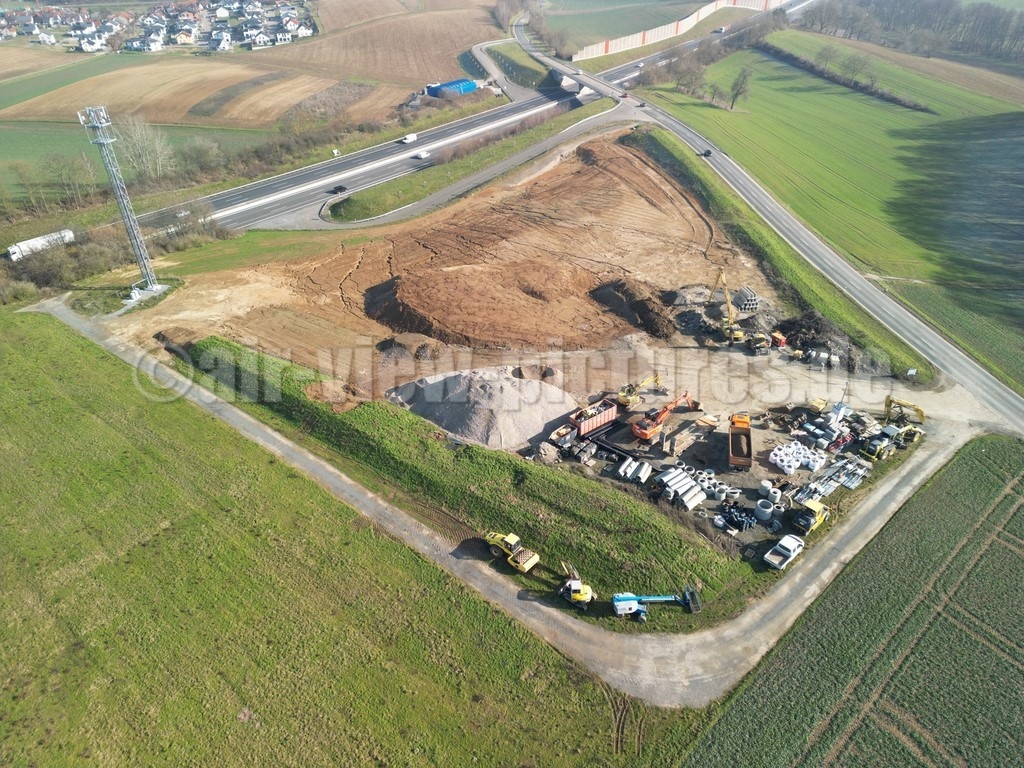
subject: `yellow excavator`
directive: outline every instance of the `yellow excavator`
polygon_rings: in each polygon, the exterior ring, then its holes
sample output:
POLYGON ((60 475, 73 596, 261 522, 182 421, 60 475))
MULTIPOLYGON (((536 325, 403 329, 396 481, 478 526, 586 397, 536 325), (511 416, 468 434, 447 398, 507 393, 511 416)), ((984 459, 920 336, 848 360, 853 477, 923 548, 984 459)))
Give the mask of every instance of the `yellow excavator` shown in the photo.
POLYGON ((742 344, 746 338, 743 330, 737 323, 724 269, 721 269, 709 296, 708 305, 714 304, 714 297, 720 285, 722 287, 725 301, 721 328, 724 339, 728 346, 732 346, 737 343, 742 344))
POLYGON ((923 409, 919 406, 913 403, 895 398, 891 396, 887 396, 885 400, 884 409, 884 420, 886 424, 895 423, 901 423, 905 424, 909 421, 909 417, 906 413, 907 410, 912 411, 916 414, 920 423, 925 423, 926 419, 926 415, 923 409))
POLYGON ((655 373, 637 383, 627 383, 618 391, 617 402, 624 407, 629 408, 639 404, 643 401, 641 393, 646 386, 653 385, 654 389, 658 390, 662 389, 661 379, 659 374, 655 373))
POLYGON ((597 599, 597 593, 588 585, 584 583, 575 567, 569 561, 560 561, 563 572, 567 577, 566 581, 559 587, 558 594, 575 606, 585 611, 589 608, 589 605, 597 599))

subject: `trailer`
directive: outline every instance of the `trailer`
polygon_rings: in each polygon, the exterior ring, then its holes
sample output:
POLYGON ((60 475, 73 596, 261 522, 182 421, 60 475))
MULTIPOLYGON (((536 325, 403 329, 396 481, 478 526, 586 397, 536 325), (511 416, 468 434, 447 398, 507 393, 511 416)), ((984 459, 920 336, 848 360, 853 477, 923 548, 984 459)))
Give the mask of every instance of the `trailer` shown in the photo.
POLYGON ((72 243, 75 239, 74 232, 68 228, 60 231, 12 244, 7 250, 7 255, 11 261, 18 261, 27 256, 58 246, 72 243))
POLYGON ((728 447, 729 465, 731 469, 736 470, 752 468, 752 455, 750 418, 748 414, 738 413, 731 415, 728 436, 728 447))

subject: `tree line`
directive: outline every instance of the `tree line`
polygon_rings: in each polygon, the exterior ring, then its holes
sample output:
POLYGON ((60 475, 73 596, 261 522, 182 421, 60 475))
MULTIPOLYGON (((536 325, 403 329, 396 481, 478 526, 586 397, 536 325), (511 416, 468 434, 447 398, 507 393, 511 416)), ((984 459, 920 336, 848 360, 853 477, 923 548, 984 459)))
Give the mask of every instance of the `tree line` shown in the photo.
POLYGON ((965 4, 958 0, 823 0, 806 7, 801 20, 808 29, 824 34, 897 46, 926 55, 947 52, 958 53, 1014 62, 1024 60, 1024 11, 1004 8, 987 2, 965 4))

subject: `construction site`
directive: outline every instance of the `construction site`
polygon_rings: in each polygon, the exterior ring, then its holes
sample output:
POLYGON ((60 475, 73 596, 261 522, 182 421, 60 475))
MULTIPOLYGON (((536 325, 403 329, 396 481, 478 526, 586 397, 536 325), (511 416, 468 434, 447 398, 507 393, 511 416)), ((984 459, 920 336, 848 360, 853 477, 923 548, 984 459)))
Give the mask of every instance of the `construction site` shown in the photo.
MULTIPOLYGON (((387 400, 436 424, 453 440, 516 453, 525 460, 564 466, 643 498, 676 523, 697 531, 713 546, 748 559, 755 568, 785 568, 800 552, 778 553, 835 518, 830 498, 839 488, 854 492, 878 465, 921 438, 924 408, 889 396, 896 382, 856 365, 847 340, 784 302, 750 255, 734 245, 692 196, 643 156, 609 134, 568 147, 434 215, 375 229, 311 257, 268 261, 251 267, 197 275, 158 306, 110 321, 110 328, 133 341, 179 351, 210 335, 225 337, 317 370, 325 377, 305 391, 340 412, 370 400, 387 400)), ((669 598, 695 612, 702 606, 698 585, 674 585, 677 595, 615 594, 614 613, 646 619, 646 604, 669 598)), ((511 531, 495 531, 479 537, 516 572, 527 573, 540 558, 511 531)), ((580 608, 593 601, 585 582, 571 563, 562 563, 559 593, 580 608)))

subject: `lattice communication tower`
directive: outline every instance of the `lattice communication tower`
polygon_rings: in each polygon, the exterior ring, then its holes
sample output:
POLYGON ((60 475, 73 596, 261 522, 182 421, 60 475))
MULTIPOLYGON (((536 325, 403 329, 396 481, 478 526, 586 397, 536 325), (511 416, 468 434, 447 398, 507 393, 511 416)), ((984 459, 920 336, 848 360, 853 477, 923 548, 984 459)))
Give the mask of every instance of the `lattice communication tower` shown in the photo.
POLYGON ((111 123, 105 106, 86 107, 84 111, 77 113, 81 124, 86 127, 91 137, 91 143, 99 146, 104 164, 113 187, 118 206, 142 276, 142 280, 133 285, 133 289, 142 282, 146 290, 155 290, 159 288, 139 225, 132 206, 112 145, 116 139, 110 129, 111 123))

